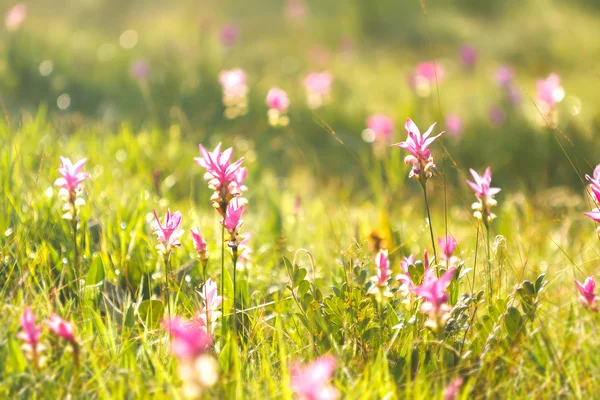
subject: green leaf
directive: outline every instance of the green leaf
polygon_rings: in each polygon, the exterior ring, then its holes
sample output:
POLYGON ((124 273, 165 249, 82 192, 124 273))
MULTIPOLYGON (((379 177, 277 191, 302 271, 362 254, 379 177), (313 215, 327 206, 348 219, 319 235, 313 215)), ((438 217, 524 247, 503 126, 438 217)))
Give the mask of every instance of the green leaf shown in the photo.
POLYGON ((156 300, 146 300, 139 304, 138 311, 138 315, 140 319, 144 322, 149 329, 157 329, 159 326, 164 314, 164 306, 162 301, 156 300))
POLYGON ((505 322, 505 326, 511 338, 515 338, 516 334, 519 332, 522 322, 522 317, 519 311, 516 307, 510 306, 507 311, 504 322, 505 322))

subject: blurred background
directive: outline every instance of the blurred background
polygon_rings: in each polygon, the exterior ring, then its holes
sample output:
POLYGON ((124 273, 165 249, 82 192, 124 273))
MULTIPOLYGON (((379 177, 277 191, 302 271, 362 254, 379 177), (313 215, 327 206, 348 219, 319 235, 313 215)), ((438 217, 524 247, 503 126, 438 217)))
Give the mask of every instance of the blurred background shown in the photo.
POLYGON ((115 136, 126 127, 132 131, 161 130, 166 134, 175 129, 192 144, 242 140, 256 151, 258 164, 283 176, 302 168, 322 180, 357 194, 374 175, 407 175, 408 168, 401 164, 404 152, 385 146, 405 139, 404 120, 409 116, 424 130, 437 120, 436 131, 448 131, 433 150, 445 182, 462 181, 469 166, 479 170, 493 165, 495 181, 509 182, 529 193, 560 184, 581 191, 583 174, 589 173, 600 160, 598 138, 600 119, 600 0, 551 1, 547 0, 350 0, 158 1, 79 0, 63 1, 39 0, 23 2, 3 1, 0 7, 5 19, 0 46, 0 95, 6 118, 15 126, 22 116, 44 118, 63 134, 92 130, 115 136), (228 116, 219 73, 234 68, 243 68, 247 81, 244 115, 228 116), (288 125, 270 126, 265 99, 270 87, 280 87, 289 95, 288 125), (309 73, 329 71, 333 79, 326 103, 309 107, 304 79, 309 73), (543 104, 543 80, 553 73, 560 78, 552 104, 543 104), (371 115, 383 115, 394 124, 383 136, 366 122, 371 115), (387 167, 372 171, 381 162, 387 167))

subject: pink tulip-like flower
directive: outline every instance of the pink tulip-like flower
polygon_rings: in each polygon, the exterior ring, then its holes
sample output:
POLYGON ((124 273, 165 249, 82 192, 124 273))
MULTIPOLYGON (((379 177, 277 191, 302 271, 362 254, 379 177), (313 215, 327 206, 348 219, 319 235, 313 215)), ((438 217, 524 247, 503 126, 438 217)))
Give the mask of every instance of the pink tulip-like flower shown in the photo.
POLYGON ((409 266, 415 264, 415 258, 412 254, 407 257, 404 257, 402 261, 400 263, 401 270, 406 274, 410 273, 409 272, 409 266))
POLYGON ((460 57, 461 61, 466 68, 471 69, 475 66, 478 56, 476 49, 470 45, 464 45, 460 50, 460 57))
POLYGON ((322 106, 328 101, 331 91, 331 87, 333 79, 333 75, 328 71, 323 72, 314 72, 307 75, 303 82, 306 92, 308 106, 312 109, 316 109, 322 106))
POLYGON ((25 308, 20 320, 23 331, 17 334, 17 337, 25 342, 25 344, 29 346, 30 349, 36 349, 38 346, 41 333, 41 329, 35 325, 35 317, 30 307, 25 308))
POLYGON ((239 29, 235 24, 231 23, 222 28, 220 34, 220 38, 221 42, 224 46, 229 47, 233 46, 236 42, 239 34, 239 29))
POLYGON ((219 81, 222 87, 223 91, 225 97, 232 98, 245 98, 248 92, 246 72, 238 67, 234 69, 221 71, 219 75, 219 81))
POLYGON ((143 80, 147 79, 150 73, 150 67, 148 63, 148 62, 142 59, 143 60, 138 60, 132 64, 130 71, 134 78, 138 79, 139 80, 143 80))
POLYGON ((241 166, 243 158, 231 163, 233 151, 231 147, 222 152, 220 142, 212 152, 207 151, 202 145, 198 146, 202 157, 195 158, 195 162, 206 170, 204 177, 208 182, 210 188, 215 190, 212 200, 215 207, 222 215, 227 205, 232 199, 240 194, 240 189, 237 184, 236 178, 236 173, 241 166))
POLYGON ((459 376, 459 377, 454 378, 446 387, 443 394, 443 400, 455 400, 460 391, 461 388, 463 384, 463 378, 459 376))
POLYGON ((445 291, 452 279, 456 269, 452 267, 438 279, 433 269, 434 268, 426 268, 422 284, 419 286, 414 286, 412 289, 413 292, 422 298, 424 302, 420 310, 423 314, 428 314, 432 317, 439 317, 441 312, 447 311, 445 304, 448 299, 448 295, 445 291))
POLYGON ((460 117, 458 115, 454 114, 447 114, 445 122, 446 128, 448 132, 449 133, 454 136, 459 136, 462 132, 462 121, 460 117))
POLYGON ((513 68, 509 66, 501 66, 496 70, 495 75, 495 80, 498 85, 503 88, 507 88, 513 85, 514 77, 515 73, 513 68))
POLYGON ((196 358, 209 348, 212 342, 212 339, 208 332, 196 322, 192 321, 188 321, 181 317, 176 316, 168 320, 163 321, 163 327, 171 333, 171 351, 174 356, 183 360, 196 358))
POLYGON ((61 155, 61 166, 58 170, 61 176, 53 184, 66 190, 70 193, 74 193, 80 189, 83 182, 91 176, 89 174, 81 171, 87 160, 86 158, 80 160, 73 164, 69 158, 63 157, 61 155))
POLYGON ((202 327, 206 328, 210 327, 211 332, 215 324, 216 320, 221 314, 218 310, 219 306, 222 304, 223 298, 222 296, 218 294, 217 286, 216 282, 209 278, 199 292, 198 292, 203 301, 203 307, 196 314, 196 320, 202 327))
POLYGON ((331 355, 325 355, 307 365, 301 365, 295 362, 291 368, 291 388, 296 395, 298 399, 305 400, 336 400, 339 396, 338 391, 329 383, 335 369, 336 361, 331 355))
POLYGON ((222 223, 226 230, 234 237, 241 226, 243 224, 243 220, 241 220, 242 215, 245 209, 245 205, 241 205, 237 198, 234 198, 227 207, 226 215, 222 223))
POLYGON ((442 253, 441 257, 443 262, 449 263, 453 259, 457 258, 452 256, 457 246, 457 242, 454 237, 448 234, 444 237, 438 237, 438 243, 441 249, 442 253))
POLYGON ((271 88, 267 94, 266 103, 270 109, 276 110, 280 113, 284 113, 287 111, 289 104, 289 100, 286 92, 279 88, 271 88))
POLYGON ((193 243, 194 248, 198 254, 200 258, 205 259, 207 256, 207 243, 202 236, 198 227, 194 227, 196 228, 192 228, 190 232, 191 232, 193 243))
POLYGON ((27 16, 27 8, 24 4, 20 3, 9 9, 5 17, 5 26, 8 31, 15 31, 19 29, 25 21, 27 16))
POLYGON ((592 177, 586 173, 585 177, 590 183, 590 185, 598 191, 600 191, 600 164, 595 167, 592 177))
POLYGON ((426 97, 430 95, 435 86, 443 80, 445 73, 444 68, 439 64, 432 62, 422 62, 417 65, 413 74, 409 78, 409 84, 418 96, 422 97, 426 97))
MULTIPOLYGON (((400 265, 402 272, 395 277, 401 284, 406 286, 410 291, 414 290, 415 286, 412 281, 412 277, 410 276, 409 269, 409 265, 415 265, 415 258, 412 254, 402 260, 400 265)), ((424 250, 423 261, 423 265, 425 270, 429 270, 429 260, 427 250, 424 250)))
POLYGON ((565 92, 562 86, 560 86, 560 78, 558 74, 552 73, 545 79, 538 79, 536 83, 537 89, 537 97, 541 107, 542 107, 544 112, 548 112, 557 104, 562 101, 565 95, 565 92))
POLYGON ((408 131, 408 136, 406 141, 395 144, 393 144, 406 150, 410 153, 403 161, 407 164, 412 164, 412 169, 409 175, 410 178, 414 178, 422 180, 426 179, 432 176, 431 170, 436 167, 433 161, 429 147, 443 132, 433 137, 429 137, 436 123, 432 124, 426 132, 422 136, 419 129, 409 117, 408 117, 404 128, 408 131))
POLYGON ((247 188, 244 184, 244 182, 247 176, 247 170, 245 167, 241 167, 235 172, 233 177, 233 181, 236 185, 237 188, 240 193, 240 194, 246 192, 247 188))
POLYGON ((50 330, 63 339, 72 343, 76 343, 72 324, 70 322, 63 320, 59 315, 53 314, 47 322, 47 324, 50 330))
POLYGON ((492 175, 490 167, 487 167, 484 174, 481 176, 471 168, 470 172, 474 179, 474 182, 468 181, 467 179, 467 183, 474 192, 478 200, 478 202, 473 203, 472 207, 474 211, 474 216, 478 219, 483 219, 484 223, 489 224, 496 216, 491 212, 491 208, 497 204, 494 196, 502 190, 498 188, 491 187, 491 183, 492 175))
POLYGON ((368 117, 366 122, 367 128, 373 131, 375 135, 375 141, 381 142, 385 142, 389 143, 391 141, 394 130, 394 123, 392 118, 386 115, 382 114, 375 114, 368 117))
POLYGON ((595 282, 594 278, 590 276, 591 277, 586 278, 583 284, 576 280, 575 281, 576 286, 580 293, 579 299, 584 306, 589 308, 593 310, 597 310, 597 303, 600 298, 595 293, 595 282))
POLYGON ((173 247, 180 247, 181 245, 179 240, 185 231, 179 228, 182 220, 182 216, 180 212, 171 213, 170 209, 168 209, 167 213, 164 217, 162 225, 156 211, 154 211, 155 220, 153 222, 153 234, 157 235, 157 240, 161 243, 156 247, 159 251, 165 254, 170 252, 173 247))
POLYGON ((388 280, 392 272, 390 269, 390 264, 387 250, 380 250, 375 259, 376 265, 376 275, 370 279, 375 286, 373 289, 378 292, 382 288, 386 288, 388 280))

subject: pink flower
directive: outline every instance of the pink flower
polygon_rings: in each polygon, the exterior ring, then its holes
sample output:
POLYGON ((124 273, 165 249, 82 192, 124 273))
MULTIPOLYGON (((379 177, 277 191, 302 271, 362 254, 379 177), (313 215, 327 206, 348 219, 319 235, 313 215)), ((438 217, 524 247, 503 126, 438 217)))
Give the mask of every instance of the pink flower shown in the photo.
POLYGON ((440 246, 443 254, 446 258, 450 258, 452 256, 457 245, 457 241, 449 234, 444 237, 442 237, 438 238, 438 243, 440 246))
POLYGON ((495 78, 496 82, 500 87, 505 88, 512 86, 514 78, 514 69, 509 66, 501 66, 496 70, 495 74, 495 78))
POLYGON ((233 69, 221 71, 219 75, 219 81, 221 85, 223 90, 224 96, 234 98, 245 97, 248 91, 247 84, 247 79, 246 74, 243 69, 238 68, 233 69))
POLYGON ((227 231, 233 236, 241 226, 243 224, 243 220, 241 220, 242 215, 245 209, 244 205, 240 205, 238 199, 234 198, 227 207, 226 215, 222 223, 227 231))
POLYGON ((204 285, 199 294, 202 299, 204 304, 203 308, 196 313, 196 320, 204 327, 213 326, 216 317, 220 316, 218 309, 223 300, 222 296, 218 294, 217 284, 213 280, 209 278, 204 285))
POLYGON ((246 192, 247 188, 244 184, 244 182, 247 176, 247 170, 245 167, 241 167, 235 172, 233 177, 233 181, 236 185, 236 186, 240 193, 246 192))
POLYGON ((172 337, 171 342, 171 351, 176 358, 183 359, 193 359, 205 352, 212 342, 211 335, 197 323, 192 321, 188 321, 181 317, 176 316, 168 320, 163 321, 163 327, 170 332, 172 337))
POLYGON ((545 79, 538 79, 536 83, 537 89, 537 96, 538 100, 544 108, 550 109, 560 102, 564 98, 565 94, 564 89, 560 85, 560 78, 558 74, 552 73, 545 79))
POLYGON ((81 184, 91 176, 89 174, 81 171, 87 160, 86 158, 80 160, 73 164, 69 158, 63 157, 61 155, 61 166, 58 170, 61 176, 54 183, 54 185, 63 188, 70 192, 73 192, 79 189, 81 184))
POLYGON ((463 378, 459 376, 459 377, 454 378, 446 387, 444 391, 443 398, 443 400, 455 400, 460 391, 461 388, 463 384, 463 378))
POLYGON ((489 116, 491 124, 495 127, 501 127, 504 122, 506 118, 506 114, 500 107, 494 106, 489 109, 489 116))
POLYGON ((239 244, 239 249, 238 261, 241 265, 245 267, 250 260, 250 258, 253 252, 250 246, 249 247, 249 242, 252 236, 251 232, 240 236, 243 238, 239 244))
POLYGON ((460 58, 464 66, 468 68, 473 68, 477 60, 478 56, 476 49, 473 46, 469 45, 464 45, 460 50, 460 58))
POLYGON ((298 399, 307 400, 333 400, 339 398, 339 393, 329 382, 334 372, 336 361, 331 355, 326 355, 319 358, 310 364, 304 366, 294 362, 291 368, 291 388, 298 397, 298 399))
POLYGON ((575 279, 575 283, 580 293, 579 299, 584 306, 588 307, 593 310, 597 310, 597 303, 600 298, 595 294, 595 282, 594 278, 590 276, 591 277, 586 278, 583 284, 576 280, 575 279))
POLYGON ((156 211, 154 211, 155 220, 153 224, 153 234, 157 235, 157 240, 161 243, 160 248, 161 252, 166 253, 170 251, 172 247, 179 247, 182 245, 179 241, 180 237, 183 235, 184 231, 179 229, 182 219, 181 213, 178 211, 172 214, 169 208, 167 213, 164 217, 162 225, 156 211))
POLYGON ((414 286, 412 289, 413 292, 422 298, 424 302, 421 308, 421 312, 430 314, 431 315, 438 315, 442 307, 448 299, 448 295, 445 291, 452 279, 455 269, 453 267, 443 274, 441 278, 437 279, 436 274, 432 268, 426 268, 422 284, 419 286, 414 286))
POLYGON ((148 63, 144 60, 137 60, 131 67, 131 73, 136 79, 143 80, 147 78, 149 76, 150 72, 150 67, 148 63))
POLYGON ((419 77, 431 82, 435 82, 437 78, 438 82, 442 81, 445 74, 444 68, 440 65, 431 61, 429 62, 425 62, 419 63, 416 67, 415 72, 415 76, 419 77))
POLYGON ((427 131, 422 135, 414 122, 408 117, 404 128, 408 131, 408 136, 406 141, 395 144, 393 144, 406 150, 411 154, 406 157, 404 162, 413 166, 409 177, 421 178, 421 176, 428 178, 432 176, 431 169, 436 167, 433 161, 429 147, 443 132, 433 137, 429 137, 436 123, 431 125, 427 131))
POLYGON ((400 263, 401 270, 406 274, 410 273, 409 272, 409 266, 415 264, 415 258, 412 254, 407 257, 404 257, 404 258, 400 263))
POLYGON ((303 0, 287 0, 285 6, 285 12, 288 18, 295 21, 299 21, 305 18, 307 14, 307 3, 303 0))
POLYGON ((20 3, 8 10, 5 17, 5 26, 8 31, 15 31, 19 29, 26 19, 27 15, 27 8, 24 4, 20 3))
POLYGON ((231 23, 222 28, 220 35, 220 39, 222 44, 228 47, 233 46, 238 38, 239 30, 235 24, 231 23))
POLYGON ((387 286, 387 282, 392 272, 389 267, 390 265, 387 250, 380 250, 375 259, 376 265, 376 275, 371 279, 375 286, 379 287, 379 288, 387 286))
MULTIPOLYGON (((403 272, 397 275, 396 278, 400 283, 407 286, 409 290, 414 290, 415 286, 412 281, 412 277, 410 276, 409 269, 409 265, 415 265, 415 259, 414 255, 409 255, 409 256, 404 258, 404 259, 400 264, 401 269, 403 272)), ((429 262, 427 250, 424 250, 423 261, 423 265, 425 270, 429 269, 429 262)))
POLYGON ((592 187, 600 191, 600 164, 595 167, 592 177, 586 174, 585 177, 590 183, 592 187))
POLYGON ((470 172, 473 177, 475 182, 472 182, 467 180, 467 184, 471 187, 475 194, 478 198, 485 198, 492 197, 502 190, 499 188, 495 188, 491 187, 491 183, 492 175, 490 167, 487 167, 482 177, 477 172, 470 168, 470 172))
POLYGON ((462 134, 462 121, 460 117, 458 115, 454 114, 447 114, 445 124, 448 132, 453 135, 458 136, 461 132, 462 134))
POLYGON ((235 181, 235 174, 243 162, 243 157, 232 164, 231 162, 233 149, 229 148, 222 152, 220 151, 221 147, 220 142, 213 151, 209 152, 201 145, 198 146, 202 157, 198 157, 194 159, 198 165, 206 169, 204 177, 209 183, 209 187, 218 192, 227 191, 231 183, 235 181))
POLYGON ((73 327, 71 323, 62 319, 59 315, 53 314, 47 322, 48 327, 57 335, 63 339, 68 341, 74 344, 76 341, 73 330, 73 327))
POLYGON ((41 334, 41 329, 35 325, 35 318, 32 311, 30 307, 26 307, 22 315, 20 320, 23 331, 17 334, 17 337, 25 342, 29 349, 37 349, 39 343, 39 339, 41 334))
POLYGON ((314 72, 307 75, 303 82, 306 90, 308 104, 309 108, 314 109, 321 107, 328 99, 330 95, 333 76, 330 72, 326 71, 324 72, 314 72))
POLYGON ((273 109, 283 113, 288 109, 289 104, 289 100, 286 92, 281 89, 277 88, 271 88, 268 93, 266 99, 266 103, 270 109, 273 109))
POLYGON ((382 114, 375 114, 368 117, 366 124, 367 124, 367 128, 371 130, 375 133, 375 137, 377 141, 385 141, 389 142, 391 140, 394 129, 394 124, 393 120, 389 116, 382 114))
POLYGON ((206 253, 207 249, 207 243, 201 235, 200 231, 198 227, 191 229, 191 231, 193 242, 194 248, 199 254, 202 253, 206 253))

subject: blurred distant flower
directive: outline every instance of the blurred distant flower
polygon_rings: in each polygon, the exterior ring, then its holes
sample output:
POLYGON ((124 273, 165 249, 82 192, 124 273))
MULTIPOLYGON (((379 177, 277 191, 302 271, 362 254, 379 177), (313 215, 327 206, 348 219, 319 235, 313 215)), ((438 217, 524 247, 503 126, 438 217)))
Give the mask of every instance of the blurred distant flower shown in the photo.
POLYGON ((506 114, 500 107, 496 106, 492 106, 489 110, 489 116, 491 124, 495 127, 499 127, 502 126, 506 118, 506 114))
POLYGON ((308 7, 304 0, 287 0, 285 4, 285 13, 288 18, 293 21, 300 21, 304 20, 307 15, 308 7))
POLYGON ((131 69, 132 70, 130 70, 133 77, 139 80, 143 80, 147 79, 150 73, 150 67, 146 60, 141 59, 136 61, 132 64, 131 69))
POLYGON ((461 388, 463 384, 463 378, 459 376, 452 379, 452 380, 446 387, 443 394, 443 400, 455 400, 460 391, 461 388))
POLYGON ((344 56, 348 56, 352 54, 354 49, 354 43, 351 37, 345 37, 340 40, 340 51, 344 56))
POLYGON ((495 78, 496 82, 500 87, 505 88, 510 87, 513 83, 515 73, 513 68, 509 66, 501 66, 496 70, 495 74, 495 78))
POLYGON ((418 286, 414 286, 412 290, 415 294, 421 297, 424 301, 420 309, 421 312, 430 316, 429 325, 435 329, 440 323, 443 325, 449 316, 450 306, 446 304, 448 297, 446 290, 452 279, 456 268, 452 267, 438 279, 432 267, 425 270, 422 284, 418 286))
POLYGON ((460 50, 460 57, 461 61, 466 68, 470 69, 474 68, 476 62, 478 57, 477 51, 473 46, 469 45, 463 45, 460 50))
POLYGON ((575 279, 575 283, 580 294, 579 299, 582 304, 592 310, 597 311, 597 303, 600 298, 595 293, 595 282, 594 278, 590 276, 591 277, 586 278, 583 284, 576 280, 575 279))
POLYGON ((19 3, 7 11, 5 18, 5 26, 8 31, 15 31, 19 29, 22 25, 26 19, 27 15, 27 8, 23 3, 19 3))
POLYGON ((250 240, 252 236, 251 232, 244 235, 239 235, 242 239, 239 244, 239 250, 238 263, 242 268, 246 268, 253 252, 251 247, 249 245, 250 240))
POLYGON ((334 372, 336 361, 331 355, 326 355, 319 358, 313 362, 307 365, 301 365, 295 362, 291 367, 291 388, 296 395, 298 399, 307 400, 336 400, 339 396, 339 392, 329 382, 334 372))
POLYGON ((323 72, 314 72, 307 75, 303 82, 306 92, 308 106, 312 109, 316 109, 326 104, 330 97, 332 81, 333 81, 333 75, 328 70, 323 72))
POLYGON ((411 119, 407 117, 405 128, 408 133, 407 140, 393 145, 403 148, 411 154, 406 156, 404 162, 407 164, 412 164, 412 168, 409 177, 424 181, 432 176, 431 170, 436 167, 433 160, 429 147, 443 132, 433 137, 429 137, 436 123, 432 124, 422 136, 419 129, 411 119))
POLYGON ((562 101, 565 95, 565 92, 562 86, 560 86, 560 78, 558 74, 552 73, 545 79, 538 79, 536 83, 537 87, 537 94, 538 100, 548 111, 551 109, 557 104, 562 101))
POLYGON ((248 91, 246 72, 239 68, 221 71, 219 75, 219 81, 222 87, 223 93, 222 101, 224 106, 226 107, 225 116, 229 119, 233 119, 239 116, 246 114, 248 109, 248 103, 247 99, 248 91))
POLYGON ((388 143, 391 141, 394 129, 394 123, 392 118, 386 115, 382 114, 376 114, 369 116, 366 122, 367 128, 374 132, 375 136, 375 141, 379 142, 388 143))
POLYGON ((179 211, 171 213, 170 208, 164 217, 162 225, 156 211, 154 211, 154 215, 155 219, 152 224, 154 229, 153 234, 155 234, 160 244, 156 246, 158 251, 163 254, 169 254, 173 248, 179 247, 181 246, 180 239, 184 232, 180 227, 182 219, 181 213, 179 211))
POLYGON ((456 114, 447 114, 445 122, 446 128, 448 132, 449 133, 454 136, 459 136, 462 132, 462 121, 460 117, 456 114))
POLYGON ((23 341, 24 343, 22 347, 28 358, 32 361, 34 365, 39 366, 43 365, 44 360, 41 356, 41 354, 45 348, 40 342, 41 329, 35 325, 35 318, 30 307, 26 307, 24 310, 20 320, 23 331, 17 334, 17 337, 23 341))
POLYGON ((508 99, 510 102, 514 107, 518 107, 521 103, 522 99, 522 94, 519 88, 515 85, 511 85, 508 89, 507 91, 507 95, 508 99))
POLYGON ((428 97, 436 86, 438 84, 442 82, 445 75, 445 69, 439 63, 429 62, 422 62, 417 65, 413 74, 409 78, 409 83, 417 95, 421 97, 428 97))
POLYGON ((82 194, 83 182, 91 177, 90 175, 82 170, 87 160, 86 158, 79 160, 74 165, 69 158, 60 156, 61 161, 61 165, 58 171, 61 176, 53 184, 61 188, 59 195, 66 201, 63 208, 64 213, 63 218, 72 220, 76 220, 80 207, 85 204, 85 200, 80 195, 82 194))
POLYGON ((171 344, 171 351, 174 356, 180 359, 194 358, 208 349, 212 342, 211 336, 197 323, 193 321, 188 321, 181 317, 176 316, 163 322, 163 327, 170 332, 172 337, 171 344))
POLYGON ((387 250, 380 250, 375 259, 376 265, 376 275, 371 278, 371 280, 374 285, 369 292, 371 294, 382 295, 387 297, 391 297, 392 295, 387 289, 388 284, 388 280, 392 272, 390 268, 390 264, 387 250))
POLYGON ((57 335, 63 339, 72 343, 76 343, 76 341, 73 330, 73 327, 71 323, 62 319, 59 315, 53 314, 47 322, 48 327, 57 335))
POLYGON ((285 126, 289 124, 289 119, 286 114, 287 110, 289 106, 289 99, 287 93, 281 89, 274 87, 276 88, 271 88, 267 94, 266 103, 269 108, 268 114, 269 120, 270 125, 275 127, 278 126, 285 126))
POLYGON ((198 258, 203 261, 207 260, 208 256, 207 247, 207 243, 201 235, 199 228, 195 227, 196 228, 191 229, 191 233, 193 241, 193 245, 198 255, 198 258))
POLYGON ((444 237, 438 237, 438 243, 441 249, 442 253, 440 258, 443 264, 448 267, 455 267, 459 261, 458 257, 454 256, 453 254, 457 246, 457 240, 451 235, 449 234, 444 237))
POLYGON ((473 203, 472 208, 474 211, 474 216, 478 219, 482 219, 486 226, 497 216, 491 212, 491 208, 497 205, 497 201, 493 197, 502 190, 491 186, 492 175, 490 167, 487 167, 484 174, 481 176, 471 168, 470 172, 474 179, 474 182, 468 181, 467 179, 467 183, 474 192, 478 200, 477 202, 473 203))
POLYGON ((220 38, 221 42, 224 46, 229 47, 233 46, 236 42, 239 34, 239 29, 235 24, 231 23, 222 28, 220 34, 220 38))

